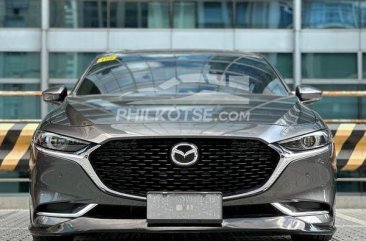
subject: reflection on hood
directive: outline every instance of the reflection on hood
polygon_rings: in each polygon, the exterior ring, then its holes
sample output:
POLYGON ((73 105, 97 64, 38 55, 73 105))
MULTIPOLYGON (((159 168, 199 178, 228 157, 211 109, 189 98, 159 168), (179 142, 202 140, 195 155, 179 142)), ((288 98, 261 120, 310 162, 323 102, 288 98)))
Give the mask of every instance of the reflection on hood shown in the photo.
POLYGON ((151 98, 144 97, 127 99, 115 96, 101 96, 69 97, 62 105, 51 114, 51 122, 55 124, 73 126, 87 126, 95 124, 100 125, 131 124, 166 123, 209 123, 262 124, 267 125, 290 126, 317 122, 317 116, 309 109, 301 104, 295 96, 246 95, 241 96, 225 95, 221 95, 197 94, 192 96, 151 98))

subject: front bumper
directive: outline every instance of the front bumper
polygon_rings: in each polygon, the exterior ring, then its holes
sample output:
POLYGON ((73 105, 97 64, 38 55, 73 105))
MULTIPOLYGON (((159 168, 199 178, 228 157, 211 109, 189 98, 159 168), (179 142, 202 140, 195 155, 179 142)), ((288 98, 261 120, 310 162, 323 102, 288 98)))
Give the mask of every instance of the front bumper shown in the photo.
POLYGON ((31 234, 40 236, 45 235, 72 235, 94 233, 99 231, 110 232, 139 232, 176 233, 199 232, 233 232, 237 231, 254 232, 262 231, 281 234, 310 234, 331 235, 335 232, 335 228, 331 224, 333 218, 329 215, 319 215, 315 216, 309 216, 297 217, 285 216, 261 218, 224 219, 221 226, 216 227, 204 226, 183 226, 181 227, 177 226, 171 227, 169 226, 149 227, 145 219, 131 219, 127 220, 113 219, 102 219, 86 218, 82 217, 74 219, 69 219, 46 217, 37 217, 34 224, 30 228, 31 234), (328 223, 328 226, 324 226, 324 223, 328 223))
POLYGON ((32 170, 31 199, 31 222, 30 231, 35 236, 91 233, 99 231, 128 232, 174 232, 253 231, 260 231, 277 232, 282 234, 301 233, 332 235, 335 231, 334 222, 335 178, 335 171, 333 147, 330 145, 327 151, 315 156, 306 157, 300 160, 295 160, 289 163, 273 184, 267 189, 257 194, 223 201, 224 206, 252 205, 295 202, 315 202, 324 204, 329 207, 328 213, 317 215, 313 214, 296 216, 286 214, 270 217, 230 218, 224 219, 221 225, 215 227, 205 226, 163 227, 165 226, 153 227, 148 226, 146 219, 127 219, 93 218, 85 216, 66 218, 44 215, 40 215, 39 209, 45 205, 64 202, 69 203, 127 206, 136 207, 146 207, 146 200, 142 200, 115 195, 99 187, 90 177, 78 163, 72 160, 59 157, 41 151, 36 148, 32 148, 32 161, 36 164, 32 170))

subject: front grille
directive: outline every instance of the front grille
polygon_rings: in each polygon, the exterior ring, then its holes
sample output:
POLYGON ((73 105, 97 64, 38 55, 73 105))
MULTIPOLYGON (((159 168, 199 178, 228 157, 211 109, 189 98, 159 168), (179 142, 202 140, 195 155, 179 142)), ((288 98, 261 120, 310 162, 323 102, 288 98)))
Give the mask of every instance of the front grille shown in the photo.
POLYGON ((132 195, 145 197, 149 191, 185 191, 208 192, 222 192, 224 196, 239 194, 260 188, 268 181, 279 161, 279 154, 261 141, 236 139, 180 138, 160 138, 154 139, 113 140, 106 143, 92 153, 89 158, 92 166, 104 185, 115 191, 132 195), (179 142, 186 142, 195 144, 199 151, 199 160, 191 166, 178 166, 170 158, 170 149, 179 142))

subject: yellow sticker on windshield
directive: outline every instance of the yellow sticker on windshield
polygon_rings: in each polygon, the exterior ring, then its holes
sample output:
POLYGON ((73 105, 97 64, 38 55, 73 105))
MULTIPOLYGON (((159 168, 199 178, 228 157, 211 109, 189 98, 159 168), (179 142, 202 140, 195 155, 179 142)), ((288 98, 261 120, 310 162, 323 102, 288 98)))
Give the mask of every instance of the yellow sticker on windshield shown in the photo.
POLYGON ((112 61, 117 59, 117 55, 112 55, 110 56, 102 57, 97 60, 97 63, 108 62, 108 61, 112 61))

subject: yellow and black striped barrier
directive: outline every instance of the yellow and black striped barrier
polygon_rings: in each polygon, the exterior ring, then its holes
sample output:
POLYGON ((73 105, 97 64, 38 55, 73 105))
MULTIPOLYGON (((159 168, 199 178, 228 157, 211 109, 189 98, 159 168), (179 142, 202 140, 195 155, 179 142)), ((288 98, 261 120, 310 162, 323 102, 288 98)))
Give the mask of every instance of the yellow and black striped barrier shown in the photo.
POLYGON ((30 145, 33 134, 37 127, 39 123, 0 123, 0 171, 29 171, 29 159, 30 155, 29 150, 30 145))
MULTIPOLYGON (((32 136, 38 125, 36 122, 24 122, 22 123, 0 123, 0 171, 25 171, 29 170, 29 149, 32 136)), ((336 148, 337 160, 337 166, 340 171, 354 171, 362 168, 366 168, 366 124, 346 123, 337 124, 331 123, 329 126, 333 134, 336 148)))
POLYGON ((362 167, 365 168, 366 164, 366 124, 346 123, 340 124, 328 124, 328 125, 332 132, 334 138, 337 160, 337 166, 340 171, 354 171, 362 167))

